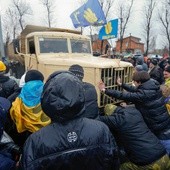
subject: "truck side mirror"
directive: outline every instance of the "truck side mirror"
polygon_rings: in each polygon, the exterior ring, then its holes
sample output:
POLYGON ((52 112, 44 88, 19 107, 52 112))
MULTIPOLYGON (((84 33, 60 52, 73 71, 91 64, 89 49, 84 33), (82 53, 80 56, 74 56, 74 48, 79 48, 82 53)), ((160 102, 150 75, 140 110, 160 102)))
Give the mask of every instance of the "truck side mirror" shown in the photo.
POLYGON ((14 53, 17 54, 18 54, 19 51, 20 53, 20 47, 19 40, 18 39, 14 39, 13 42, 14 53))

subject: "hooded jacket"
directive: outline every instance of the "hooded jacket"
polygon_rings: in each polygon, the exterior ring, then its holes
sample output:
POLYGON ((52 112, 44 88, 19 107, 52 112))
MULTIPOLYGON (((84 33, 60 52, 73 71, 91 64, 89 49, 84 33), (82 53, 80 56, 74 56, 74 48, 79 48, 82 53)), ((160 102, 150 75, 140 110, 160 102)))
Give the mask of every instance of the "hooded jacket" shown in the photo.
POLYGON ((139 56, 136 60, 136 65, 142 65, 144 71, 148 71, 148 67, 146 63, 145 64, 143 56, 139 56))
POLYGON ((149 80, 143 83, 136 88, 134 86, 130 86, 126 84, 121 85, 123 88, 129 92, 123 92, 115 90, 106 90, 106 94, 112 97, 120 99, 134 103, 136 107, 141 113, 143 116, 146 123, 153 133, 160 139, 170 139, 170 130, 169 132, 170 126, 170 117, 165 106, 164 101, 165 100, 160 89, 159 83, 156 81, 152 79, 149 80))
POLYGON ((19 88, 15 80, 9 78, 8 76, 0 75, 0 97, 4 97, 6 98, 10 97, 13 93, 19 89, 19 88))
POLYGON ((117 153, 117 148, 114 139, 109 130, 107 126, 103 123, 98 121, 85 118, 82 118, 82 114, 83 114, 85 110, 84 105, 84 92, 82 82, 76 77, 72 73, 63 71, 64 72, 57 72, 51 75, 44 86, 41 102, 42 108, 45 113, 50 117, 53 123, 47 126, 32 134, 28 139, 25 144, 23 154, 21 161, 21 168, 26 170, 49 169, 49 170, 54 169, 70 170, 74 169, 76 170, 81 169, 86 170, 99 169, 104 170, 115 169, 119 169, 117 153))

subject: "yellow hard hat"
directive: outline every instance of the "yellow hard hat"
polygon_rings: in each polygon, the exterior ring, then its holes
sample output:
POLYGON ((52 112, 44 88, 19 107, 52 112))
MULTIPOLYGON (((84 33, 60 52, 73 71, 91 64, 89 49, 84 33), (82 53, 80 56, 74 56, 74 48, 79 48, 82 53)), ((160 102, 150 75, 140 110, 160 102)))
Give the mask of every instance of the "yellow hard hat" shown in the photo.
POLYGON ((7 70, 6 69, 6 68, 5 64, 1 61, 0 62, 0 72, 7 70))

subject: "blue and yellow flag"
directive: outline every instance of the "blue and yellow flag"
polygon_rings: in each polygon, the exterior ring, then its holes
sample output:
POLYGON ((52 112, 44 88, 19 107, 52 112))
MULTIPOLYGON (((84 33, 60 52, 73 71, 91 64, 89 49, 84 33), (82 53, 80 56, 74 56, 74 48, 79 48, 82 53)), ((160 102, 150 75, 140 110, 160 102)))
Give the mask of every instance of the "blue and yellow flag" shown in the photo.
POLYGON ((100 40, 107 39, 116 38, 117 37, 118 29, 118 19, 113 20, 109 21, 106 25, 101 28, 99 32, 99 38, 100 40))
POLYGON ((87 3, 86 3, 71 14, 70 16, 72 20, 73 24, 75 28, 80 27, 85 27, 91 25, 102 25, 106 24, 106 19, 104 13, 100 4, 98 0, 88 0, 87 3))

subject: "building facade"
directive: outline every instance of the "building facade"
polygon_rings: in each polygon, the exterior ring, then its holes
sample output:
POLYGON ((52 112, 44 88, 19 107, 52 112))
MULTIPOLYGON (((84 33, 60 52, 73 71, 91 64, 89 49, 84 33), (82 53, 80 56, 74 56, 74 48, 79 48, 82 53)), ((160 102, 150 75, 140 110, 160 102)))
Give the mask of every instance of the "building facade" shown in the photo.
MULTIPOLYGON (((130 36, 123 39, 122 49, 122 52, 137 53, 144 53, 144 43, 139 42, 142 40, 140 38, 132 36, 130 36)), ((120 48, 120 38, 117 42, 116 40, 116 51, 117 53, 121 53, 120 48)))

